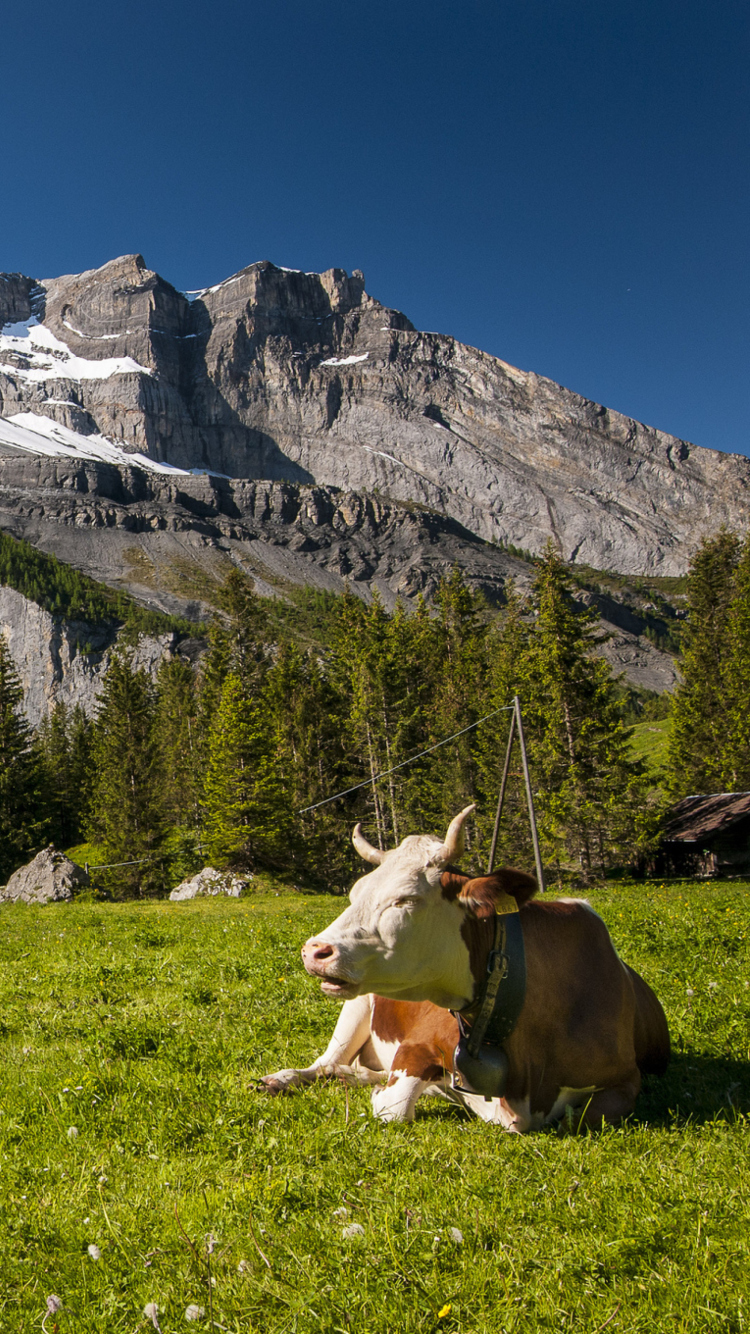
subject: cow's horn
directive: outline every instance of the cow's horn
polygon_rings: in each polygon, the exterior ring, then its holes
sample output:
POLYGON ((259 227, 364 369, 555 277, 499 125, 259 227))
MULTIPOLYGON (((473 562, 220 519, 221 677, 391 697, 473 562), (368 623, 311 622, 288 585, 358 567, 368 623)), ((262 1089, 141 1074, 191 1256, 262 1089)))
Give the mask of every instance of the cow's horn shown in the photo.
POLYGON ((454 818, 448 828, 443 846, 431 859, 432 864, 443 866, 459 859, 462 855, 465 849, 464 825, 467 818, 475 809, 475 803, 467 807, 454 818))
POLYGON ((384 851, 376 848, 366 840, 362 832, 361 824, 357 823, 352 835, 352 841, 356 850, 363 859, 371 864, 378 865, 382 863, 386 854, 384 851))

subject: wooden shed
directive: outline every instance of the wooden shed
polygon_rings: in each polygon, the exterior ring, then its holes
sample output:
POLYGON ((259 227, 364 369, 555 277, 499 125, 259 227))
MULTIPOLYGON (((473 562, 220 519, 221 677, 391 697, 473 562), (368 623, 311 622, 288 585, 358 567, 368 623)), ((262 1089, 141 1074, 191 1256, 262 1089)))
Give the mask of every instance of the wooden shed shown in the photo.
POLYGON ((664 875, 706 876, 750 873, 750 791, 693 795, 683 799, 669 811, 663 830, 661 840, 653 865, 654 873, 664 875))

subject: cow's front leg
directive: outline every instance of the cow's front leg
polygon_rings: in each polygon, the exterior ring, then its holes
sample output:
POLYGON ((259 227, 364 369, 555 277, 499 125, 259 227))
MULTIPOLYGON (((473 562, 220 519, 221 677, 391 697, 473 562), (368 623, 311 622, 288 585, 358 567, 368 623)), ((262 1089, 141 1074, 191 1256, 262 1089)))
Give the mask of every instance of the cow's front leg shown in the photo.
POLYGON ((403 1042, 399 1047, 394 1057, 388 1082, 384 1088, 373 1089, 372 1098, 373 1114, 379 1119, 385 1122, 397 1121, 402 1122, 413 1120, 417 1101, 429 1088, 437 1091, 436 1086, 444 1085, 447 1080, 442 1052, 428 1044, 403 1042))
POLYGON ((273 1094, 282 1093, 296 1086, 311 1084, 321 1077, 340 1074, 354 1082, 370 1083, 369 1072, 357 1072, 350 1069, 351 1063, 364 1046, 370 1034, 370 995, 363 995, 344 1003, 328 1047, 309 1067, 301 1069, 285 1069, 266 1076, 260 1081, 265 1090, 273 1094))

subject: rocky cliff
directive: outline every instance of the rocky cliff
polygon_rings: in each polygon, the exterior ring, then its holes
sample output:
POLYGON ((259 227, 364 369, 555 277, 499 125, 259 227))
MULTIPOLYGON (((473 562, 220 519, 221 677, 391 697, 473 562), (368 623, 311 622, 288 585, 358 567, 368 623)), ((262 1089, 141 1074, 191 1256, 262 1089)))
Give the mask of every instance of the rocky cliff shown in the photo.
MULTIPOLYGON (((0 586, 0 633, 4 634, 24 691, 24 708, 29 721, 35 727, 58 702, 72 708, 79 704, 88 714, 93 714, 104 676, 117 643, 117 627, 66 621, 63 617, 53 615, 11 588, 0 586)), ((176 636, 167 634, 159 637, 142 636, 132 651, 134 665, 145 668, 153 678, 162 659, 176 647, 176 636)))
POLYGON ((133 255, 88 272, 39 282, 13 273, 0 280, 0 456, 9 462, 36 452, 71 459, 107 459, 117 468, 131 460, 149 472, 198 469, 227 475, 234 498, 253 481, 294 483, 303 509, 308 491, 328 494, 335 509, 337 491, 371 497, 403 514, 408 505, 452 521, 473 538, 538 550, 551 535, 569 560, 632 573, 680 574, 698 535, 723 523, 744 527, 750 515, 750 461, 698 448, 596 405, 533 373, 521 371, 448 337, 417 332, 406 317, 367 296, 361 272, 294 273, 262 261, 204 292, 181 294, 133 255))

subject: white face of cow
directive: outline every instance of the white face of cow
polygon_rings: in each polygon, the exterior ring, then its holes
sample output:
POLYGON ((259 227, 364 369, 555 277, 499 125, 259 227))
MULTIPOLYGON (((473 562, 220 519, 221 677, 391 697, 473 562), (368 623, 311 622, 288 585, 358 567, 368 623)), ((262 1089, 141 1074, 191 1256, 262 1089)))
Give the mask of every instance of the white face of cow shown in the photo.
POLYGON ((367 992, 404 1000, 427 1000, 446 1008, 461 1008, 472 998, 474 989, 468 951, 461 935, 463 908, 443 896, 439 879, 446 864, 457 859, 463 851, 463 823, 474 807, 469 807, 453 820, 444 843, 427 836, 408 836, 397 849, 384 854, 373 848, 355 831, 355 846, 369 860, 378 862, 376 869, 359 879, 352 888, 349 907, 323 932, 307 941, 301 952, 307 972, 320 978, 324 994, 345 1000, 367 992))

